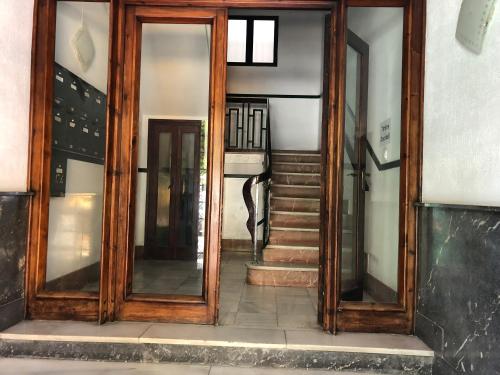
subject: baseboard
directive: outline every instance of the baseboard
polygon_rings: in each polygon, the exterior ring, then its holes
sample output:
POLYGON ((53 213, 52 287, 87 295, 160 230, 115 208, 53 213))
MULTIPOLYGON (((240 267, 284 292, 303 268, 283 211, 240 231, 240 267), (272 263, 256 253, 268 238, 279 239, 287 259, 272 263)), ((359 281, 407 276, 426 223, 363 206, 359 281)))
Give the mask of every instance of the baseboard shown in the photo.
POLYGON ((100 270, 100 262, 97 262, 90 265, 77 270, 57 278, 46 283, 46 290, 55 290, 59 291, 64 290, 80 290, 85 285, 89 283, 98 281, 100 270))
POLYGON ((365 290, 375 301, 382 302, 397 302, 398 298, 397 291, 395 291, 373 276, 365 272, 364 279, 364 286, 365 290))

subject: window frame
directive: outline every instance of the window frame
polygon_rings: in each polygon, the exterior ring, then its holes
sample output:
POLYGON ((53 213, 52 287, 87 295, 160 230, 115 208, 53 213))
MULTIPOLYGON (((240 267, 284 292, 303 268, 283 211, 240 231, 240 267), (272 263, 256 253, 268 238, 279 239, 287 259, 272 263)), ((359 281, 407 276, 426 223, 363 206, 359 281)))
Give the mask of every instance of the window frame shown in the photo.
POLYGON ((279 29, 279 16, 260 16, 230 15, 227 20, 247 20, 246 47, 246 53, 245 62, 228 62, 226 56, 226 62, 228 66, 257 66, 278 67, 278 51, 279 29), (254 21, 274 21, 274 35, 273 58, 273 63, 261 63, 253 61, 254 30, 254 21))

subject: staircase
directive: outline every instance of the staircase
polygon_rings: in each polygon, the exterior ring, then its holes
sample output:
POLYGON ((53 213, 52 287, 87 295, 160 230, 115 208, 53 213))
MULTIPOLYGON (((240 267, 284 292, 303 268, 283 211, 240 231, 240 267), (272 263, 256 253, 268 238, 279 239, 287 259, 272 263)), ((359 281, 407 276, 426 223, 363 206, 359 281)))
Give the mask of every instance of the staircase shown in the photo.
POLYGON ((273 173, 271 190, 270 233, 269 244, 263 251, 263 262, 248 265, 247 282, 254 285, 304 287, 317 287, 318 279, 320 208, 320 177, 321 159, 320 152, 273 151, 273 173))

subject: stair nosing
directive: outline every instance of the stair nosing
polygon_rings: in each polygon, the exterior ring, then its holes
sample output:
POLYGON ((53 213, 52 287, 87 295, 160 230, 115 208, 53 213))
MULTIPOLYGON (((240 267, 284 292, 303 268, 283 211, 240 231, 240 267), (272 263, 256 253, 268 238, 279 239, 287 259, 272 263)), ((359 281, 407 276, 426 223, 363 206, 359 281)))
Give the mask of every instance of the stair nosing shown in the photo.
POLYGON ((283 245, 269 245, 263 250, 270 249, 284 249, 294 251, 304 250, 305 251, 318 251, 319 253, 319 246, 316 247, 312 246, 303 246, 283 245))
POLYGON ((306 267, 302 265, 293 267, 294 263, 287 263, 283 262, 283 265, 274 265, 256 264, 252 262, 247 262, 246 265, 249 269, 272 270, 276 270, 280 271, 285 270, 291 271, 289 270, 304 272, 317 272, 319 271, 318 266, 310 267, 306 267))
POLYGON ((319 232, 319 229, 311 228, 292 227, 275 227, 271 226, 271 231, 275 230, 278 231, 291 231, 310 232, 319 232))
POLYGON ((304 197, 292 197, 282 196, 276 195, 278 196, 272 196, 271 199, 288 199, 305 200, 320 201, 320 198, 304 197))
POLYGON ((276 175, 281 175, 300 176, 309 176, 320 177, 321 175, 320 173, 308 172, 273 172, 273 176, 276 175))
POLYGON ((319 189, 320 187, 320 185, 294 185, 278 184, 274 184, 271 186, 275 187, 279 187, 296 188, 312 188, 319 189))
POLYGON ((277 211, 272 210, 271 213, 271 215, 275 214, 280 215, 288 215, 293 216, 291 215, 298 216, 320 216, 320 214, 319 212, 315 212, 297 211, 289 211, 275 210, 277 211))

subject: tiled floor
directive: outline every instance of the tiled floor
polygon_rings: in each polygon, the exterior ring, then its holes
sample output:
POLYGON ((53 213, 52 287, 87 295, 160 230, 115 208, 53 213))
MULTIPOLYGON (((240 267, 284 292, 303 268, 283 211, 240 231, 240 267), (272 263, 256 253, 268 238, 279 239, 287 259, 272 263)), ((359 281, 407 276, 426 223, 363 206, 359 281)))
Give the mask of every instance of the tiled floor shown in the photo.
MULTIPOLYGON (((123 374, 146 375, 230 375, 237 373, 241 375, 312 375, 335 374, 331 371, 313 370, 268 369, 256 368, 242 368, 210 366, 167 364, 151 364, 119 363, 72 361, 67 360, 63 361, 51 360, 19 359, 0 359, 1 375, 56 375, 60 374, 83 375, 100 375, 123 374)), ((341 375, 352 375, 355 373, 347 372, 342 372, 341 375)))
POLYGON ((189 261, 148 260, 135 260, 134 268, 133 289, 133 293, 142 293, 180 295, 202 295, 203 269, 203 263, 195 260, 189 261))
POLYGON ((266 328, 318 328, 317 315, 318 292, 316 288, 298 288, 257 286, 247 285, 245 281, 246 275, 246 268, 245 263, 251 259, 249 254, 243 253, 237 253, 223 252, 221 266, 220 306, 219 319, 219 325, 232 326, 266 328))

